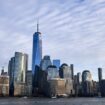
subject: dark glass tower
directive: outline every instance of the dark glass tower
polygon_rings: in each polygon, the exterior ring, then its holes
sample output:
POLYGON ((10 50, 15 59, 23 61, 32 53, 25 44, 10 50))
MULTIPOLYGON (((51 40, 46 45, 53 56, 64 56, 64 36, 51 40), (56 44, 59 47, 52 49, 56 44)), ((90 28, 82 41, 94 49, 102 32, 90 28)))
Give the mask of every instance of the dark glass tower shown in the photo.
POLYGON ((102 68, 98 68, 98 73, 99 83, 102 79, 102 68))
POLYGON ((72 79, 74 79, 74 65, 72 64, 70 65, 71 71, 72 79))
POLYGON ((39 31, 39 26, 37 23, 37 32, 34 33, 33 38, 33 46, 32 59, 32 68, 33 82, 33 88, 35 85, 35 79, 37 75, 36 74, 37 71, 39 66, 40 66, 40 64, 42 57, 42 44, 41 33, 39 31))

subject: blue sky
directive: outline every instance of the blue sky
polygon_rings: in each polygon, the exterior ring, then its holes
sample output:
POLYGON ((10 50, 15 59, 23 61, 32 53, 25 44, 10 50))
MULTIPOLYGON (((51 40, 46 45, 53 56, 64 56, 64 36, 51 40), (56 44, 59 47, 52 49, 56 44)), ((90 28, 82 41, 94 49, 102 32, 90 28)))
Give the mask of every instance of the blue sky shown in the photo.
POLYGON ((32 45, 32 38, 33 34, 36 30, 36 23, 38 18, 39 18, 40 24, 40 30, 42 34, 43 44, 43 55, 50 55, 52 59, 61 59, 62 63, 65 62, 69 64, 74 64, 75 66, 75 73, 80 72, 87 69, 91 71, 93 75, 93 79, 97 79, 97 68, 102 66, 103 70, 103 78, 105 78, 105 24, 105 0, 0 0, 0 54, 0 67, 5 66, 6 69, 9 59, 13 56, 15 51, 21 51, 26 53, 29 54, 29 70, 31 67, 32 45))

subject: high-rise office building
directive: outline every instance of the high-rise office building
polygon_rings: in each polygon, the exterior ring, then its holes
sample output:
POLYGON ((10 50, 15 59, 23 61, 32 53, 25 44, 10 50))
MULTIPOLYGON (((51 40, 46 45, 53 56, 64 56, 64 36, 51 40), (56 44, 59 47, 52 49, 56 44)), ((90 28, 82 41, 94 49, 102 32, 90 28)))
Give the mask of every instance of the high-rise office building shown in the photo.
POLYGON ((40 65, 42 57, 42 42, 41 33, 39 31, 39 26, 37 23, 37 32, 34 33, 33 38, 33 47, 32 51, 33 49, 32 54, 32 91, 33 95, 35 95, 37 86, 38 86, 38 77, 39 79, 38 74, 38 70, 40 69, 40 65))
POLYGON ((11 58, 10 62, 9 60, 8 72, 10 79, 9 78, 10 83, 9 81, 10 87, 10 94, 13 95, 13 93, 14 89, 13 91, 15 84, 26 83, 26 74, 28 66, 28 55, 20 52, 15 52, 15 56, 11 58))
POLYGON ((42 42, 41 33, 39 31, 39 27, 37 23, 37 32, 34 33, 33 38, 33 46, 32 59, 32 74, 34 77, 35 73, 35 68, 38 66, 40 66, 40 64, 42 57, 42 42))
POLYGON ((83 83, 85 81, 92 81, 92 76, 90 72, 91 71, 86 70, 84 71, 83 71, 82 75, 82 79, 83 83))
POLYGON ((74 94, 73 83, 71 71, 70 66, 69 66, 66 64, 62 64, 59 71, 59 74, 61 78, 64 78, 66 83, 65 84, 66 90, 66 94, 73 95, 74 94))
POLYGON ((14 77, 14 82, 19 83, 26 83, 26 74, 28 67, 28 55, 20 52, 15 52, 15 64, 14 77))
POLYGON ((56 66, 55 65, 51 66, 53 65, 49 66, 48 65, 47 72, 47 80, 49 80, 53 78, 59 78, 59 71, 58 71, 56 66))
POLYGON ((102 79, 102 68, 98 68, 98 73, 99 83, 102 79))
POLYGON ((52 65, 52 63, 50 58, 51 57, 47 55, 45 56, 44 57, 41 61, 41 62, 40 66, 43 71, 46 71, 48 66, 52 65))
POLYGON ((82 87, 83 91, 82 91, 84 96, 92 96, 94 91, 93 90, 93 85, 92 76, 90 72, 91 71, 86 70, 84 72, 83 70, 82 77, 82 87))
POLYGON ((82 80, 82 77, 80 72, 78 73, 77 74, 77 83, 80 84, 81 84, 82 80))
POLYGON ((27 70, 26 77, 26 88, 27 86, 26 92, 27 96, 31 96, 32 94, 32 70, 28 71, 27 70))
POLYGON ((25 83, 26 81, 26 74, 28 66, 28 55, 20 52, 15 52, 15 56, 11 58, 11 60, 9 62, 8 72, 10 77, 10 81, 12 81, 16 83, 25 83))
POLYGON ((15 63, 15 57, 12 57, 10 61, 9 62, 8 68, 9 82, 9 95, 12 96, 13 96, 14 92, 14 77, 15 63))
POLYGON ((74 79, 74 65, 72 63, 70 66, 71 71, 72 79, 74 79))
POLYGON ((76 78, 77 78, 77 82, 75 84, 75 76, 74 78, 74 82, 75 94, 77 96, 81 96, 82 94, 82 77, 80 72, 78 72, 76 78))
POLYGON ((61 78, 68 78, 72 79, 71 71, 70 67, 66 64, 62 64, 59 71, 59 74, 61 78))
POLYGON ((105 98, 105 79, 102 79, 100 82, 100 88, 101 96, 104 96, 105 98))
POLYGON ((60 60, 58 59, 54 59, 53 61, 53 65, 55 65, 59 71, 60 64, 60 60))

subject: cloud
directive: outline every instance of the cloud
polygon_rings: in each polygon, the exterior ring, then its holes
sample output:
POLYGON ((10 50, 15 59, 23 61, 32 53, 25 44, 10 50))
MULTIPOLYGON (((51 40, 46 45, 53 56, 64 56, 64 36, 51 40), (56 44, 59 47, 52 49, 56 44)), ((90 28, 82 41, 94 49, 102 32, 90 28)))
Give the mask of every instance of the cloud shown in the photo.
POLYGON ((105 59, 104 55, 105 53, 105 46, 104 48, 105 42, 105 1, 103 0, 65 0, 67 1, 55 0, 50 1, 48 0, 34 0, 28 1, 22 0, 24 1, 18 0, 19 1, 10 0, 6 0, 8 1, 1 0, 0 3, 0 25, 0 47, 1 51, 0 60, 0 66, 1 68, 4 64, 5 65, 7 69, 8 60, 13 56, 15 51, 21 51, 29 54, 29 69, 31 69, 32 44, 32 38, 33 34, 36 30, 36 23, 38 18, 39 20, 40 26, 40 30, 42 34, 43 44, 43 55, 50 54, 52 59, 56 58, 60 58, 63 64, 63 62, 65 62, 69 64, 72 63, 75 65, 75 73, 87 69, 91 70, 93 76, 97 81, 97 75, 93 75, 98 72, 97 71, 97 67, 101 67, 105 68, 105 63, 104 65, 105 59))

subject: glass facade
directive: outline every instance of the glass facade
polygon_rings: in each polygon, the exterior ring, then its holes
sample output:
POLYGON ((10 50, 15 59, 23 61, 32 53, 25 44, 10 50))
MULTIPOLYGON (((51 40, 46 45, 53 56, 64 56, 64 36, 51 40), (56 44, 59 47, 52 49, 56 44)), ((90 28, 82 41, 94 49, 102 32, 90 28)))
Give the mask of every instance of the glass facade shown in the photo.
POLYGON ((15 65, 14 78, 14 82, 15 82, 18 83, 16 82, 22 83, 20 82, 25 83, 26 81, 26 74, 28 62, 28 56, 29 55, 18 52, 16 52, 15 55, 15 65))
POLYGON ((41 33, 40 32, 36 32, 33 36, 33 49, 32 62, 32 74, 35 75, 35 66, 39 66, 42 58, 42 44, 41 33))
POLYGON ((90 72, 91 71, 86 70, 84 71, 83 71, 82 75, 82 79, 83 83, 85 81, 92 81, 92 76, 90 72))
POLYGON ((78 73, 77 74, 77 80, 78 84, 81 84, 82 80, 82 77, 80 72, 78 73))
POLYGON ((11 58, 11 60, 9 62, 8 70, 9 76, 10 77, 9 80, 10 91, 9 89, 10 95, 12 95, 14 94, 14 85, 17 84, 22 83, 26 83, 26 74, 28 66, 28 56, 29 55, 18 52, 15 52, 15 56, 11 58))
POLYGON ((65 78, 68 79, 66 78, 72 79, 71 71, 70 67, 66 64, 62 64, 60 68, 59 73, 61 78, 65 78))
POLYGON ((12 58, 11 59, 9 62, 9 71, 8 69, 9 73, 9 74, 11 81, 14 81, 16 83, 25 83, 26 81, 26 73, 28 66, 28 56, 29 55, 18 52, 15 52, 15 56, 12 58))
POLYGON ((40 66, 43 71, 46 71, 48 66, 52 65, 51 61, 50 56, 47 55, 46 57, 45 55, 41 62, 41 65, 40 66))
POLYGON ((60 64, 60 60, 58 59, 54 59, 53 61, 53 65, 55 65, 59 71, 60 64))
POLYGON ((47 75, 48 73, 47 77, 47 81, 48 80, 55 78, 59 78, 59 73, 56 67, 57 66, 49 66, 47 70, 47 75))

